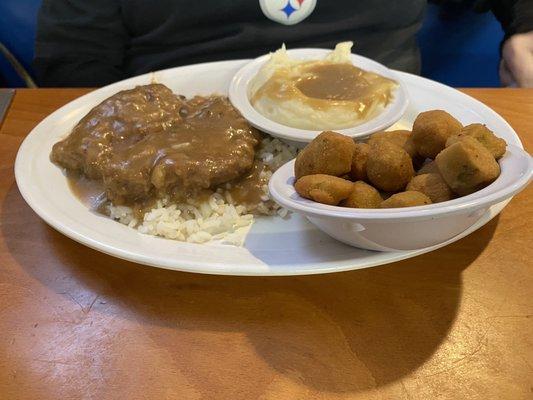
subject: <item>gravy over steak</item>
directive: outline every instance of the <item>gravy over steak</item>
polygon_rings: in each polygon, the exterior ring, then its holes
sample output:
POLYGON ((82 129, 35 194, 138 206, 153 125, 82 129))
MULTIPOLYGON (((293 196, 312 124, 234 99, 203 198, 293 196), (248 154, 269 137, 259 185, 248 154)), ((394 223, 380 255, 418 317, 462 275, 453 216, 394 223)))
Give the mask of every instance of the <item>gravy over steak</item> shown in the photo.
POLYGON ((231 183, 236 189, 242 187, 238 201, 254 202, 260 199, 262 178, 258 171, 264 167, 254 162, 255 150, 261 139, 260 133, 248 124, 226 98, 221 96, 195 97, 189 100, 175 94, 162 84, 151 84, 120 92, 103 101, 80 120, 68 137, 54 145, 50 160, 67 170, 73 192, 81 195, 94 197, 96 188, 103 188, 106 198, 115 204, 132 206, 138 209, 150 204, 156 199, 166 197, 179 201, 198 196, 208 189, 216 189, 219 185, 231 183), (100 182, 93 185, 91 180, 100 182))

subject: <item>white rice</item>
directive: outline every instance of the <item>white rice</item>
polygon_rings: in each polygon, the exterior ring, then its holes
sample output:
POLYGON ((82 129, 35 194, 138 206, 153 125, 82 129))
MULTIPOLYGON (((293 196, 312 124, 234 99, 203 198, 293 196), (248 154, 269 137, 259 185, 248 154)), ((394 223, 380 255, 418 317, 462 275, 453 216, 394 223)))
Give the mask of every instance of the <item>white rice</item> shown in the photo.
MULTIPOLYGON (((235 204, 228 190, 219 189, 203 202, 171 203, 166 199, 158 200, 155 207, 145 214, 142 221, 135 219, 131 207, 108 205, 110 217, 145 234, 164 237, 170 239, 195 243, 205 243, 211 241, 216 241, 227 244, 242 245, 246 233, 255 219, 252 214, 277 215, 283 218, 287 217, 288 211, 282 208, 270 198, 266 183, 263 187, 262 201, 256 206, 250 207, 235 204)), ((296 156, 297 149, 275 138, 268 137, 263 139, 256 154, 256 158, 264 163, 270 169, 262 172, 267 182, 274 171, 282 165, 296 156)), ((231 188, 228 184, 226 189, 231 188)))

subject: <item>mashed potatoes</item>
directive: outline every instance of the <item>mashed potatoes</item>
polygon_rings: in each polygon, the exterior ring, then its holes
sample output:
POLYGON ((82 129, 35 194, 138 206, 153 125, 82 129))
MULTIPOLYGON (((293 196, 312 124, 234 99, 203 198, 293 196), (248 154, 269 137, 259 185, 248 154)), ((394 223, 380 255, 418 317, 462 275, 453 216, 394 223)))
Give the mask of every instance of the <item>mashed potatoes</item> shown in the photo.
POLYGON ((317 130, 342 129, 355 126, 377 115, 391 100, 397 83, 380 75, 357 68, 352 63, 350 58, 352 42, 338 43, 335 49, 323 60, 304 61, 290 58, 284 46, 271 55, 270 59, 260 70, 250 83, 248 95, 254 108, 264 116, 276 122, 289 126, 302 129, 317 130))

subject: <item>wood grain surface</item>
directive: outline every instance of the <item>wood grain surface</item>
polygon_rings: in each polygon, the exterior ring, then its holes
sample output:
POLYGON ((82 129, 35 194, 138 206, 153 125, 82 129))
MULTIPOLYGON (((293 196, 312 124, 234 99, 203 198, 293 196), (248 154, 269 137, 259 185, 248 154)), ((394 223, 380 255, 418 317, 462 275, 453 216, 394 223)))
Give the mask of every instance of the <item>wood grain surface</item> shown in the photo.
MULTIPOLYGON (((59 234, 42 222, 22 200, 14 180, 13 164, 20 142, 43 117, 88 90, 18 90, 0 132, 0 399, 442 399, 533 399, 533 328, 532 187, 519 194, 498 217, 473 234, 445 248, 409 260, 370 269, 328 275, 270 278, 207 276, 161 270, 123 261, 91 250, 59 234)), ((513 89, 464 90, 502 114, 517 131, 530 152, 533 147, 533 90, 513 89)))

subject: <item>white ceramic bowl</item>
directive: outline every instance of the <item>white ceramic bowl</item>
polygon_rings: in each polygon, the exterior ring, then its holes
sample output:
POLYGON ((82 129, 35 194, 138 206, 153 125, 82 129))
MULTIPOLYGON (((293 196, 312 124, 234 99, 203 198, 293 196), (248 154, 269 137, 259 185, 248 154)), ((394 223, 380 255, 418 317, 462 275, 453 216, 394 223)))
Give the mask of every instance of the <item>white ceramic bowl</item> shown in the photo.
MULTIPOLYGON (((234 76, 229 87, 229 98, 232 103, 250 123, 257 128, 274 136, 294 142, 309 142, 317 136, 322 130, 313 131, 289 127, 273 121, 256 111, 249 101, 248 89, 250 82, 271 55, 264 55, 243 66, 234 76)), ((393 101, 389 104, 375 117, 363 123, 351 128, 336 131, 355 138, 364 138, 375 132, 388 128, 398 121, 406 110, 409 102, 405 87, 398 75, 383 65, 367 58, 352 53, 351 58, 354 65, 365 70, 374 72, 397 81, 399 85, 395 91, 393 101)), ((288 49, 288 54, 293 58, 310 60, 323 59, 332 50, 322 49, 307 49, 288 49)))
POLYGON ((533 161, 529 154, 517 146, 508 145, 507 152, 499 162, 501 167, 501 174, 495 182, 483 189, 469 195, 445 202, 424 206, 388 209, 356 209, 325 205, 300 197, 294 189, 294 159, 276 171, 270 181, 269 190, 274 199, 285 208, 304 215, 317 227, 337 240, 356 247, 372 250, 387 251, 420 249, 444 242, 460 234, 469 228, 487 211, 490 206, 509 198, 526 187, 531 179, 533 168, 533 161))

